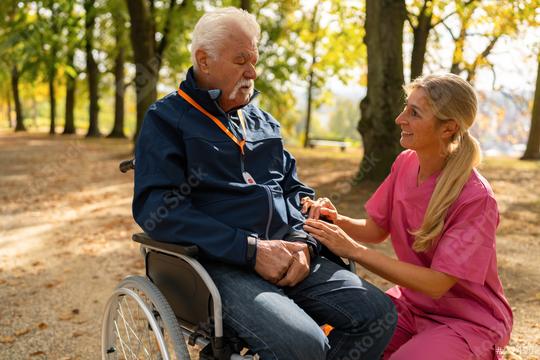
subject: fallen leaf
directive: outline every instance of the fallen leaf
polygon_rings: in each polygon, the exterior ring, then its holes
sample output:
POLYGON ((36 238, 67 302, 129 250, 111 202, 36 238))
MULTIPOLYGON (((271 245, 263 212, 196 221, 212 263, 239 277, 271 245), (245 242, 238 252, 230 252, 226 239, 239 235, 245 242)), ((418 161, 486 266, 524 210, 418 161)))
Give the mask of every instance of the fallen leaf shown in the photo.
POLYGON ((15 342, 15 337, 11 336, 0 336, 0 343, 5 343, 3 344, 11 343, 15 342))
POLYGON ((76 315, 80 313, 79 309, 76 308, 72 310, 72 314, 75 314, 76 315))
POLYGON ((37 327, 41 330, 43 330, 49 327, 48 326, 46 323, 42 322, 37 325, 37 327))
POLYGON ((81 331, 76 331, 71 335, 75 338, 85 335, 85 333, 81 331))
POLYGON ((45 352, 41 351, 37 351, 32 353, 31 352, 30 356, 34 356, 45 355, 45 352))
POLYGON ((25 335, 26 334, 30 332, 31 330, 30 328, 26 328, 24 329, 20 329, 16 331, 15 331, 14 335, 18 337, 19 336, 25 335))
POLYGON ((63 313, 65 314, 61 314, 58 318, 60 320, 64 321, 71 320, 73 318, 73 314, 71 313, 63 313))

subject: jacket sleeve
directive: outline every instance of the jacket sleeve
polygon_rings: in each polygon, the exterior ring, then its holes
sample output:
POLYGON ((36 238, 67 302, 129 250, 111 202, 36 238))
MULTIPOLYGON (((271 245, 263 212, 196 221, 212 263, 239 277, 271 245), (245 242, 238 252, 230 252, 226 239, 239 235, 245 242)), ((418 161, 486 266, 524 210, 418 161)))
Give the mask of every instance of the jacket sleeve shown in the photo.
POLYGON ((289 219, 290 230, 285 239, 296 239, 293 241, 302 241, 312 245, 316 255, 320 251, 321 247, 320 243, 314 238, 308 234, 303 229, 303 225, 305 221, 305 216, 300 212, 301 206, 300 200, 304 197, 307 196, 313 199, 315 195, 314 190, 302 183, 298 178, 296 168, 296 160, 288 151, 284 150, 284 178, 282 186, 284 193, 284 198, 286 202, 289 219))
POLYGON ((247 232, 233 228, 199 211, 193 207, 189 194, 192 188, 198 186, 206 174, 197 171, 187 172, 184 146, 177 126, 158 115, 156 104, 150 107, 145 117, 136 147, 136 163, 134 196, 132 208, 135 221, 141 226, 143 230, 156 240, 165 242, 197 245, 204 256, 232 264, 245 265, 252 265, 253 257, 248 258, 247 249, 247 232))

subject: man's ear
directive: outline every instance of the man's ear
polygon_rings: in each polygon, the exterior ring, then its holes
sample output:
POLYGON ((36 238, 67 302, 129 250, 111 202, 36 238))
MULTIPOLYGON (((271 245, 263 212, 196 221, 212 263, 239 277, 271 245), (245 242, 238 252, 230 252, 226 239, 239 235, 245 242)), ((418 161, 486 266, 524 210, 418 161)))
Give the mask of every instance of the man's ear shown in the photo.
POLYGON ((457 122, 454 119, 450 119, 443 122, 443 130, 442 134, 443 138, 448 139, 453 139, 455 136, 459 131, 459 126, 457 122))
POLYGON ((209 69, 208 61, 209 59, 207 52, 201 49, 197 49, 195 55, 199 71, 208 75, 209 69))

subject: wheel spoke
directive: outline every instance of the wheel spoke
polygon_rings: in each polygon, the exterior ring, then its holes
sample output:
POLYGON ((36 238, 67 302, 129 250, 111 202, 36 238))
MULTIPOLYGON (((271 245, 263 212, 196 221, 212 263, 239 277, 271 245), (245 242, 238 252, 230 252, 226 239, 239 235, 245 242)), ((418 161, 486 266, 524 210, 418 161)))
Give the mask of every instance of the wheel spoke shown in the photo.
POLYGON ((117 287, 107 306, 108 314, 104 319, 103 347, 102 351, 109 360, 146 360, 163 359, 169 352, 171 360, 180 360, 187 349, 183 339, 183 335, 179 331, 174 314, 159 290, 149 279, 137 276, 133 276, 125 280, 117 287), (110 354, 108 349, 115 349, 110 354))
MULTIPOLYGON (((136 360, 139 357, 135 356, 140 353, 141 345, 144 352, 146 357, 151 356, 146 347, 139 337, 136 332, 126 319, 124 308, 120 303, 119 305, 119 314, 122 319, 123 320, 127 335, 130 346, 130 350, 134 355, 136 360), (132 341, 129 335, 130 331, 136 342, 137 346, 137 350, 135 353, 131 347, 132 341)), ((130 313, 129 306, 127 303, 125 296, 123 300, 125 306, 130 313)), ((140 327, 148 334, 148 329, 144 325, 140 327)), ((138 329, 137 323, 133 320, 133 326, 138 329)), ((132 320, 134 318, 131 316, 132 320)))
POLYGON ((116 331, 117 336, 120 342, 121 349, 125 360, 128 360, 124 346, 124 342, 120 334, 120 333, 117 322, 115 319, 114 324, 116 331))
MULTIPOLYGON (((143 320, 141 325, 141 321, 138 317, 135 322, 131 308, 124 297, 124 301, 126 304, 126 308, 132 323, 136 330, 140 330, 148 334, 148 329, 144 325, 145 321, 143 320)), ((132 328, 131 325, 129 328, 136 339, 138 343, 137 346, 136 354, 139 354, 141 351, 141 346, 143 353, 147 359, 151 359, 151 356, 142 340, 132 328)), ((135 306, 138 312, 139 307, 136 303, 135 306)))

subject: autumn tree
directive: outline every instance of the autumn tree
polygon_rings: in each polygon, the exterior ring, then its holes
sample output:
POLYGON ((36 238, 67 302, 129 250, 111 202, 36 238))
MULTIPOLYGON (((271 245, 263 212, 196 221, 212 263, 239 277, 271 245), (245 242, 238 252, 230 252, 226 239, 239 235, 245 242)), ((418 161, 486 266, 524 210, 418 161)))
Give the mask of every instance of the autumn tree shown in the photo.
POLYGON ((114 122, 113 127, 108 136, 110 138, 125 138, 124 127, 125 109, 125 91, 128 85, 125 79, 125 65, 128 48, 127 28, 126 24, 128 20, 127 10, 124 1, 120 0, 109 0, 108 7, 110 15, 110 21, 104 25, 113 29, 112 48, 108 49, 108 54, 112 56, 114 62, 112 72, 114 76, 114 91, 115 95, 114 116, 114 122))
MULTIPOLYGON (((163 62, 163 55, 170 42, 170 33, 173 26, 173 18, 183 9, 187 8, 189 2, 185 0, 178 4, 176 0, 158 3, 153 0, 126 0, 128 10, 130 18, 130 36, 136 70, 135 84, 136 92, 137 124, 134 139, 138 136, 146 110, 157 99, 157 87, 159 72, 163 62)), ((185 29, 181 27, 175 29, 180 32, 185 29)))
POLYGON ((522 159, 540 159, 540 53, 538 56, 538 63, 535 94, 533 102, 533 106, 531 118, 531 127, 529 132, 529 136, 526 149, 522 159))
POLYGON ((0 17, 0 60, 4 68, 8 69, 13 100, 15 111, 15 121, 16 119, 15 131, 26 131, 26 127, 24 123, 24 117, 20 91, 20 81, 24 71, 27 67, 28 63, 27 49, 25 41, 28 36, 26 29, 28 21, 28 12, 18 7, 19 2, 14 0, 7 0, 0 2, 0 13, 4 15, 0 17))
MULTIPOLYGON (((65 72, 67 64, 72 60, 74 43, 72 39, 79 30, 76 26, 77 18, 74 13, 75 2, 67 0, 48 0, 40 2, 29 2, 35 10, 35 21, 31 22, 27 29, 30 36, 26 41, 28 54, 32 57, 34 63, 39 65, 39 71, 36 76, 41 77, 47 82, 49 94, 49 110, 50 120, 49 133, 55 135, 57 107, 57 91, 60 73, 65 72)), ((74 100, 74 95, 67 91, 67 101, 74 100)), ((68 81, 68 91, 72 83, 68 81)), ((71 68, 66 71, 72 75, 71 68)))
POLYGON ((515 37, 519 34, 520 25, 535 23, 537 3, 526 0, 493 1, 485 0, 475 0, 463 1, 455 1, 456 13, 459 19, 459 30, 457 34, 452 28, 445 26, 455 43, 450 72, 457 74, 464 74, 470 83, 474 83, 477 72, 480 68, 486 67, 495 72, 493 63, 489 60, 489 56, 501 38, 506 36, 515 37), (469 44, 473 36, 483 38, 483 44, 474 48, 469 44), (467 49, 471 56, 466 56, 467 49))
POLYGON ((76 134, 75 121, 75 115, 74 115, 76 100, 77 79, 81 70, 75 64, 75 55, 80 45, 83 41, 84 33, 84 21, 83 14, 73 7, 69 7, 68 12, 69 16, 66 20, 65 25, 67 29, 67 33, 64 38, 65 43, 64 66, 66 89, 64 120, 64 126, 63 135, 76 134))
POLYGON ((317 1, 309 10, 305 9, 301 18, 296 21, 292 29, 297 31, 300 39, 296 43, 297 57, 303 58, 303 65, 299 68, 298 73, 301 78, 305 78, 306 86, 306 111, 303 141, 303 146, 307 147, 309 142, 311 118, 314 107, 325 100, 320 94, 324 94, 325 87, 332 77, 340 80, 344 83, 349 83, 354 77, 354 71, 358 70, 363 58, 362 53, 363 47, 361 41, 363 33, 359 16, 362 10, 359 5, 346 3, 338 1, 317 1))
POLYGON ((404 82, 402 53, 403 29, 406 16, 405 0, 367 0, 365 29, 366 33, 364 40, 367 46, 368 73, 367 78, 367 95, 361 102, 361 118, 358 124, 358 129, 362 137, 364 148, 364 154, 357 177, 358 181, 366 179, 380 181, 386 177, 395 158, 401 149, 399 142, 399 128, 393 123, 403 106, 403 93, 402 86, 404 82))
POLYGON ((99 107, 99 71, 97 63, 94 57, 94 35, 97 12, 97 8, 95 6, 95 0, 84 0, 85 18, 85 42, 86 64, 86 73, 88 82, 89 100, 89 125, 86 137, 97 137, 101 136, 98 123, 99 107))

